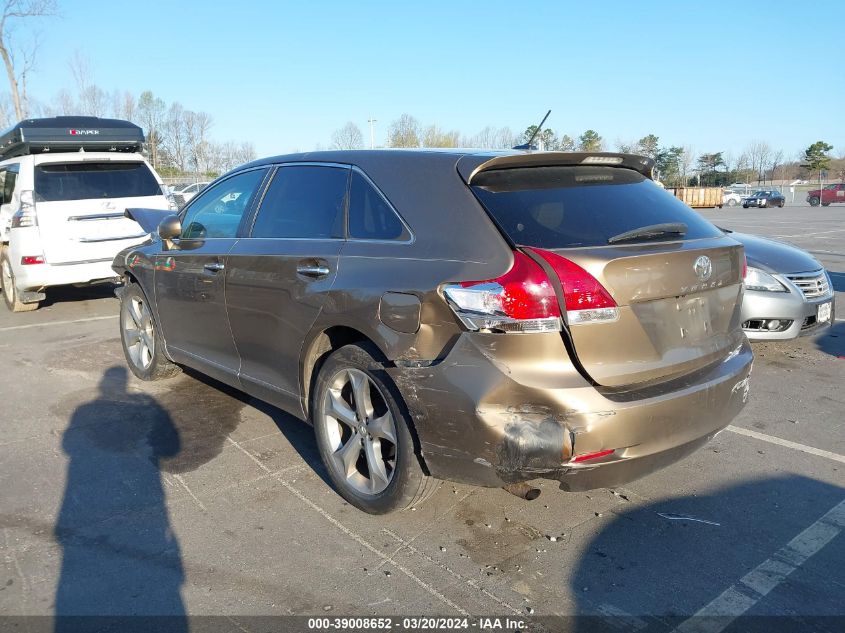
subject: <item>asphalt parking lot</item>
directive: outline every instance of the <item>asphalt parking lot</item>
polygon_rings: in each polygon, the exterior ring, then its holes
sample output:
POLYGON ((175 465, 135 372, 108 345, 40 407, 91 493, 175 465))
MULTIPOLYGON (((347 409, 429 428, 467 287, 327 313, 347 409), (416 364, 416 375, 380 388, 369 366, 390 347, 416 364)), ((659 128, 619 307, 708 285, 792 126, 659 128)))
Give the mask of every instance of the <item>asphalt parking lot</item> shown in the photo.
MULTIPOLYGON (((412 511, 381 517, 368 516, 347 505, 327 483, 309 427, 273 408, 190 372, 153 385, 139 382, 126 371, 117 330, 117 301, 106 288, 50 291, 47 305, 35 313, 13 315, 0 308, 0 346, 5 368, 0 390, 3 430, 0 440, 0 615, 99 614, 222 615, 221 630, 256 631, 248 615, 494 615, 518 617, 592 615, 610 630, 746 630, 729 619, 686 621, 694 614, 779 616, 797 630, 809 630, 807 617, 845 616, 845 328, 844 320, 820 336, 779 344, 754 344, 756 359, 748 405, 731 427, 686 461, 619 489, 567 494, 546 481, 540 498, 529 503, 502 491, 444 483, 430 501, 412 511)), ((845 313, 845 206, 812 209, 804 203, 773 210, 711 209, 702 214, 725 228, 779 237, 809 250, 831 271, 842 320, 845 313)), ((585 630, 583 620, 551 620, 542 625, 551 630, 585 630)), ((814 630, 841 630, 843 619, 813 619, 814 630)))

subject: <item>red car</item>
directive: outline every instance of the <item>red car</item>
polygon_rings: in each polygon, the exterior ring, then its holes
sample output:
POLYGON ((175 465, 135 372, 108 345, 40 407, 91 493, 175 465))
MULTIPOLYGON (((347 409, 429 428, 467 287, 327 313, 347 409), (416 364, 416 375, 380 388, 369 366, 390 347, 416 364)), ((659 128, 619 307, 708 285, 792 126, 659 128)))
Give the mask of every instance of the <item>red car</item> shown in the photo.
POLYGON ((819 206, 817 205, 827 206, 833 203, 845 203, 845 183, 836 183, 827 185, 820 190, 812 190, 807 193, 807 200, 811 206, 819 206))

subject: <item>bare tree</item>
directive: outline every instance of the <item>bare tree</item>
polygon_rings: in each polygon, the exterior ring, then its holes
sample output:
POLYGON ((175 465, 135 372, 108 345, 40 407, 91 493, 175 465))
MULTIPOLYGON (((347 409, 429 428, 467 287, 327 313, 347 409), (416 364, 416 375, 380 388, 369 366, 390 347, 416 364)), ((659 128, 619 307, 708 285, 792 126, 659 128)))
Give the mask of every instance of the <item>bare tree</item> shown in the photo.
POLYGON ((577 146, 575 139, 565 134, 559 139, 559 150, 569 152, 575 151, 577 146))
POLYGON ((171 165, 181 172, 185 172, 187 164, 187 148, 188 146, 186 138, 184 116, 184 108, 177 102, 173 102, 167 110, 167 116, 163 123, 162 138, 164 147, 171 165))
MULTIPOLYGON (((783 165, 784 153, 781 148, 773 153, 770 162, 769 166, 771 173, 770 180, 773 181, 775 180, 776 170, 783 165)), ((781 179, 785 179, 783 172, 781 175, 781 179)))
POLYGON ((771 152, 771 148, 765 141, 755 140, 746 148, 745 152, 748 156, 750 167, 754 172, 758 182, 765 179, 765 169, 769 164, 771 152))
POLYGON ((625 153, 637 153, 638 141, 634 140, 625 140, 617 138, 615 142, 615 147, 618 152, 625 153))
POLYGON ((213 154, 209 135, 213 120, 209 114, 202 112, 195 112, 185 110, 184 115, 186 139, 189 164, 198 172, 206 172, 213 171, 212 164, 213 154))
POLYGON ((55 0, 4 0, 0 17, 0 56, 5 66, 10 88, 11 98, 17 120, 21 120, 27 117, 27 99, 26 82, 28 72, 32 69, 37 46, 37 38, 32 38, 32 43, 30 49, 19 49, 21 61, 20 66, 16 68, 13 39, 14 26, 22 20, 49 16, 55 14, 56 8, 55 0))
POLYGON ((420 126, 418 121, 412 116, 408 114, 402 114, 399 119, 393 121, 390 125, 388 133, 388 145, 391 147, 420 147, 420 126))
POLYGON ((138 122, 146 132, 147 145, 150 156, 150 161, 154 168, 158 168, 163 143, 162 130, 166 112, 166 106, 163 100, 157 97, 150 91, 145 91, 139 96, 138 107, 138 122))
POLYGON ((441 148, 457 147, 459 144, 460 133, 456 131, 447 132, 442 130, 437 125, 431 125, 426 128, 423 134, 422 143, 422 147, 441 148))
POLYGON ((688 180, 688 176, 692 165, 695 160, 696 154, 694 148, 691 146, 684 146, 679 161, 679 169, 683 180, 683 184, 686 185, 688 180))
POLYGON ((362 149, 364 145, 363 135, 359 127, 350 120, 341 128, 335 131, 332 135, 332 148, 340 150, 362 149))

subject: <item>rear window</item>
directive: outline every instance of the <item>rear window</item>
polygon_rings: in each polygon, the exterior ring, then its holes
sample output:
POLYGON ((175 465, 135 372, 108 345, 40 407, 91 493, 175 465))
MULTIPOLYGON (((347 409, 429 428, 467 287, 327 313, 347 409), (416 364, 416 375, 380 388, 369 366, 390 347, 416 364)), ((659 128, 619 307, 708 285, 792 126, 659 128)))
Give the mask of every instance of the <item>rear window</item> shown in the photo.
POLYGON ((47 164, 35 166, 35 195, 37 201, 61 201, 106 198, 140 197, 161 195, 161 189, 150 169, 144 163, 138 162, 86 162, 47 164))
MULTIPOLYGON (((479 174, 473 181, 473 191, 504 232, 516 244, 545 248, 589 247, 607 245, 610 238, 641 227, 667 223, 685 223, 688 229, 682 239, 716 237, 722 234, 715 227, 690 208, 637 172, 624 168, 579 166, 575 167, 536 167, 489 171, 479 174)), ((643 239, 641 241, 678 240, 677 235, 643 239)))

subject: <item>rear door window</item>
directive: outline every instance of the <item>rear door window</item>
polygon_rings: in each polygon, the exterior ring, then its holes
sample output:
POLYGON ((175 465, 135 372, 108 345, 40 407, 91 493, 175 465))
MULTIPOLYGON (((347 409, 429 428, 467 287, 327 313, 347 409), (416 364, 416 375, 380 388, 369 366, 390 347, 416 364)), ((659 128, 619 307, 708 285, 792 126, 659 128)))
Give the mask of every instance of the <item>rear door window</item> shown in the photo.
POLYGON ((141 197, 161 195, 161 189, 154 175, 144 162, 119 162, 115 161, 91 162, 86 161, 69 163, 49 163, 36 166, 34 171, 35 179, 35 196, 37 201, 64 201, 90 199, 141 197))
MULTIPOLYGON (((567 166, 521 168, 483 172, 473 179, 473 191, 505 234, 516 244, 544 248, 571 248, 607 245, 610 238, 641 227, 667 223, 682 223, 687 225, 685 240, 720 236, 720 231, 686 205, 637 172, 624 168, 567 166)), ((677 234, 658 238, 662 240, 678 240, 677 234)))
POLYGON ((255 220, 251 236, 257 238, 293 238, 330 239, 343 237, 343 222, 349 173, 349 168, 311 165, 279 167, 262 201, 255 220))

